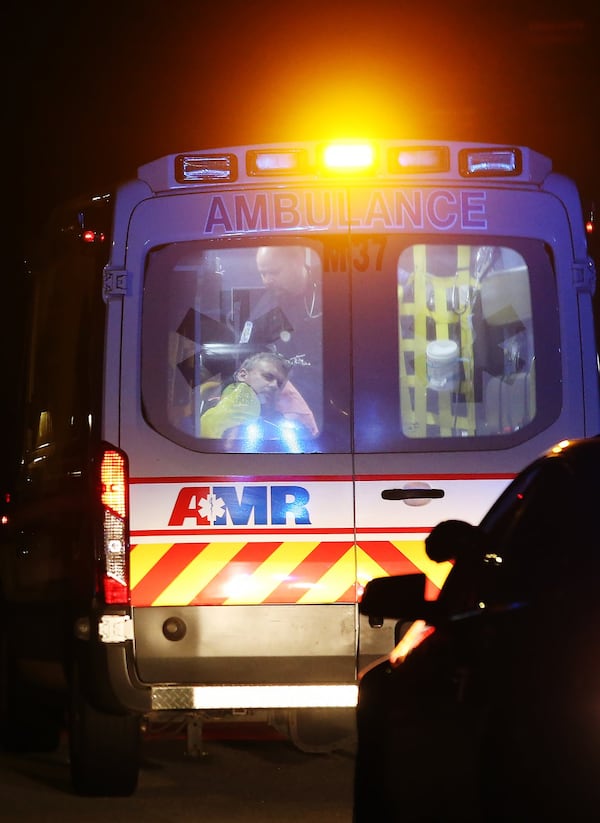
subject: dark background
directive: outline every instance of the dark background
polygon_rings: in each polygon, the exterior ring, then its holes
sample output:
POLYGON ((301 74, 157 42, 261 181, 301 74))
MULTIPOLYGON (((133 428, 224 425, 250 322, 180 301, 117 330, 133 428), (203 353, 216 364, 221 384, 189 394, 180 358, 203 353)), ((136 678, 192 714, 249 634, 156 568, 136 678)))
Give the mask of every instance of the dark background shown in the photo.
POLYGON ((369 136, 478 140, 526 144, 553 157, 558 169, 576 177, 586 196, 592 196, 600 176, 599 101, 600 4, 598 0, 541 2, 534 0, 483 2, 395 0, 276 2, 122 0, 94 3, 84 1, 24 7, 16 64, 10 72, 17 81, 21 109, 24 213, 28 230, 56 200, 134 173, 137 166, 165 153, 251 142, 342 136, 369 136))
POLYGON ((166 153, 246 143, 349 136, 454 139, 528 145, 552 157, 556 169, 575 178, 586 204, 600 199, 599 116, 600 3, 596 0, 461 2, 344 1, 269 2, 181 1, 60 2, 34 5, 11 1, 3 6, 5 103, 4 158, 5 269, 2 286, 2 414, 14 421, 15 340, 19 322, 16 304, 29 240, 37 236, 42 220, 57 202, 83 192, 95 191, 135 173, 136 167, 166 153))

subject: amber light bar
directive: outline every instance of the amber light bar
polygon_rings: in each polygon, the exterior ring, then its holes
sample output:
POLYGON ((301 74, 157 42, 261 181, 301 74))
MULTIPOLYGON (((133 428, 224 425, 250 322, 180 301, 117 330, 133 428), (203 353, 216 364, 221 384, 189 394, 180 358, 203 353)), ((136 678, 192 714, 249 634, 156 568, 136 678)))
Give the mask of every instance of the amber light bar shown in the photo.
POLYGON ((371 170, 375 162, 375 151, 374 146, 367 142, 350 143, 342 142, 328 144, 323 147, 321 153, 321 162, 324 170, 331 172, 357 172, 371 170))
POLYGON ((305 149, 298 149, 280 150, 275 149, 271 150, 251 150, 247 152, 246 159, 247 175, 254 176, 281 174, 305 174, 308 170, 308 155, 305 149))
POLYGON ((393 173, 411 173, 444 172, 449 170, 450 166, 449 150, 446 146, 416 146, 412 147, 395 147, 390 149, 388 157, 389 171, 393 173))

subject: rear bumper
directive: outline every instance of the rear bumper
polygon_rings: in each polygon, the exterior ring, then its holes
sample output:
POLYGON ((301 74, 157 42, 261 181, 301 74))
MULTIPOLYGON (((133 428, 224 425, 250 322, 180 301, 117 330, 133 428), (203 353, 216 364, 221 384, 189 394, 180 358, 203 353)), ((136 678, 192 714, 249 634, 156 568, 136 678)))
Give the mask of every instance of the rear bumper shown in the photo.
POLYGON ((198 710, 314 708, 349 708, 357 705, 357 683, 332 683, 330 684, 273 684, 257 685, 253 684, 181 686, 157 686, 152 688, 152 710, 172 710, 179 709, 198 710))
MULTIPOLYGON (((356 706, 358 693, 356 673, 358 658, 380 656, 381 648, 369 648, 363 637, 363 655, 357 655, 357 613, 355 604, 308 605, 179 607, 136 608, 131 615, 101 615, 95 631, 86 632, 86 641, 92 648, 92 675, 89 682, 98 707, 111 712, 212 711, 311 708, 351 708, 356 706)), ((387 651, 392 645, 390 632, 370 630, 387 651)))
POLYGON ((191 684, 187 685, 171 684, 144 684, 137 678, 133 664, 133 645, 131 641, 105 646, 100 650, 103 660, 97 660, 92 667, 93 673, 89 681, 95 702, 106 711, 120 713, 124 711, 145 714, 151 711, 264 709, 348 707, 356 706, 358 691, 357 682, 307 683, 282 683, 191 684))

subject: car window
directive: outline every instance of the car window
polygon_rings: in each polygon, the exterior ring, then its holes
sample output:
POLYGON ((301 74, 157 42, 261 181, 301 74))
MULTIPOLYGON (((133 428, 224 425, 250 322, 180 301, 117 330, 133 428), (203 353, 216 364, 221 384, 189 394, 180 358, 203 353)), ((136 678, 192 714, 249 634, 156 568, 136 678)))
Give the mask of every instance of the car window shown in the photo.
POLYGON ((484 523, 488 543, 480 560, 479 584, 481 597, 488 602, 507 602, 528 601, 549 597, 569 586, 576 586, 591 574, 595 573, 597 551, 593 550, 590 485, 586 486, 582 479, 572 473, 569 463, 560 459, 547 458, 537 463, 510 486, 484 523))

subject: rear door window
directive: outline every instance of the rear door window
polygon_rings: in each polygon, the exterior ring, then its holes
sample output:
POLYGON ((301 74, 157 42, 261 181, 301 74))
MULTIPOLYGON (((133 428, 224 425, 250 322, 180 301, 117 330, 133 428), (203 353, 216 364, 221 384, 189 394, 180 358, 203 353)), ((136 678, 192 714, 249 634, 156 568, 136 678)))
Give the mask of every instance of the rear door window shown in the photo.
POLYGON ((354 292, 355 388, 356 438, 358 451, 385 451, 500 448, 512 446, 549 424, 560 409, 560 364, 556 325, 547 321, 558 312, 552 265, 542 243, 503 239, 492 244, 466 243, 462 238, 456 243, 387 241, 380 261, 371 253, 368 271, 354 270, 354 292))
POLYGON ((192 242, 167 245, 152 251, 147 262, 144 293, 142 355, 142 392, 146 418, 160 433, 194 450, 233 452, 291 452, 350 451, 349 420, 350 357, 349 352, 349 274, 334 281, 323 279, 323 253, 321 244, 210 245, 192 242))
POLYGON ((392 452, 510 448, 548 426, 560 411, 560 348, 558 334, 556 291, 551 259, 542 242, 501 237, 482 245, 480 237, 473 241, 385 235, 349 236, 345 234, 280 242, 175 243, 153 249, 147 258, 144 286, 142 349, 142 392, 145 417, 158 432, 192 450, 214 452, 392 452))

